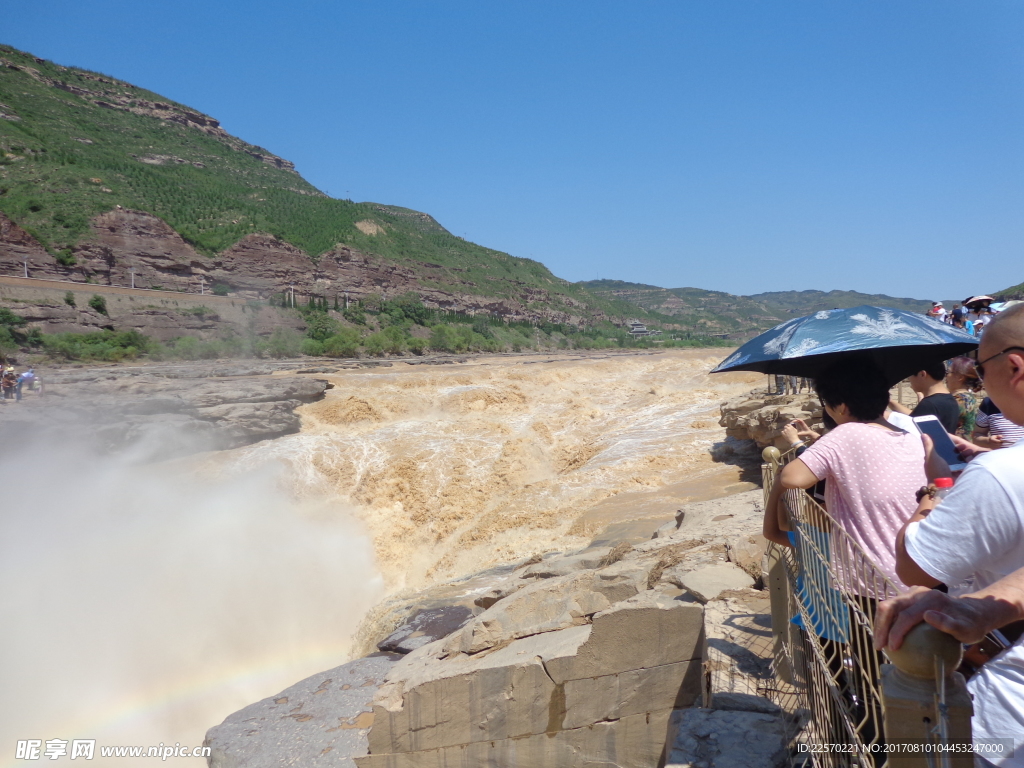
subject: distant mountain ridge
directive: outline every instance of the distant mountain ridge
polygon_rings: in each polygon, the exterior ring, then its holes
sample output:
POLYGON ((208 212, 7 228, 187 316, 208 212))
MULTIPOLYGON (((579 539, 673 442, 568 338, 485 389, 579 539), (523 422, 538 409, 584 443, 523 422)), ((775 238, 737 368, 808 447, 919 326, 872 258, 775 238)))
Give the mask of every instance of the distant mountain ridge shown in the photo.
POLYGON ((627 301, 647 311, 670 317, 685 328, 713 333, 725 333, 737 337, 748 336, 772 327, 795 315, 805 315, 822 309, 847 308, 863 305, 876 305, 916 312, 925 312, 933 305, 929 300, 893 297, 885 295, 835 290, 826 292, 818 290, 770 292, 744 296, 695 288, 666 288, 645 284, 606 279, 582 282, 587 290, 599 296, 627 301))
POLYGON ((880 305, 915 312, 927 312, 932 306, 932 300, 893 297, 883 294, 868 294, 855 291, 834 290, 826 292, 818 290, 806 290, 802 291, 784 291, 766 292, 746 296, 746 298, 764 303, 769 306, 783 308, 793 313, 806 314, 823 309, 839 308, 844 309, 864 305, 880 305))

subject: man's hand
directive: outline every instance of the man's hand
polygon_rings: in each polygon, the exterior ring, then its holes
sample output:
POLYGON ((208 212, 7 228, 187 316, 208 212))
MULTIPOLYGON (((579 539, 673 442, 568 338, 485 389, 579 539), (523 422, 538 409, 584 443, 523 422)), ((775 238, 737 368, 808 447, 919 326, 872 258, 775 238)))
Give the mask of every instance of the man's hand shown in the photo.
POLYGON ((987 632, 1016 620, 1018 612, 1010 602, 991 595, 970 595, 954 598, 940 591, 923 587, 913 587, 909 592, 880 603, 875 619, 874 634, 874 643, 876 650, 888 647, 898 651, 908 631, 923 621, 965 643, 974 643, 982 640, 987 632))
POLYGON ((910 415, 911 409, 898 402, 894 400, 890 399, 888 407, 892 411, 899 413, 910 415))
POLYGON ((951 434, 950 437, 956 448, 957 452, 964 461, 968 462, 977 456, 988 451, 988 448, 981 447, 955 434, 951 434))
POLYGON ((931 438, 927 434, 922 434, 922 440, 925 452, 925 470, 927 479, 931 482, 940 477, 951 477, 952 473, 948 464, 934 449, 934 444, 931 438))

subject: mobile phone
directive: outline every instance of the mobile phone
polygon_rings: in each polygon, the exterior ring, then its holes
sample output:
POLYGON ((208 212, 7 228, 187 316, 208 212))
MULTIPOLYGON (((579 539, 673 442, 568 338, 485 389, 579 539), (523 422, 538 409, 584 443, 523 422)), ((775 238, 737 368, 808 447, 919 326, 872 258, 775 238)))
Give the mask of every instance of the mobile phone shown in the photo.
POLYGON ((931 438, 936 451, 947 463, 952 471, 959 471, 966 468, 966 464, 960 457, 953 442, 945 428, 935 415, 927 415, 912 418, 922 433, 926 434, 931 438))

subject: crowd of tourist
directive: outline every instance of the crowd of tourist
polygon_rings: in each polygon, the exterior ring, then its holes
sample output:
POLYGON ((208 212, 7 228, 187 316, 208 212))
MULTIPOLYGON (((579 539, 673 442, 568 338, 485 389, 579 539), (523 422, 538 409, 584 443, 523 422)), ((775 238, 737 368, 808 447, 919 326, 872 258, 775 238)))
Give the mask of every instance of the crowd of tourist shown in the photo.
MULTIPOLYGON (((994 313, 951 312, 948 321, 980 336, 977 354, 925 366, 908 380, 919 401, 912 410, 891 399, 889 383, 869 357, 848 356, 820 374, 813 383, 831 427, 821 436, 796 421, 782 432, 799 454, 782 468, 765 507, 764 535, 781 546, 795 546, 802 529, 792 522, 781 499, 790 489, 814 489, 834 524, 900 592, 900 596, 836 567, 840 586, 860 602, 869 617, 875 617, 875 647, 898 649, 910 628, 924 620, 968 644, 979 644, 970 662, 968 687, 974 698, 973 732, 975 740, 1014 739, 1018 753, 992 762, 1002 768, 1024 765, 1024 439, 1024 308, 1023 304, 994 313), (961 461, 956 473, 940 455, 931 439, 919 433, 912 419, 927 416, 937 419, 948 432, 961 461)), ((804 629, 834 641, 824 625, 804 629)))
POLYGON ((19 373, 15 369, 12 365, 2 366, 2 374, 0 374, 0 392, 3 400, 13 399, 19 402, 22 398, 23 390, 42 392, 42 382, 32 366, 19 373))
POLYGON ((966 298, 963 303, 956 303, 951 311, 947 310, 942 302, 935 301, 927 314, 934 319, 954 326, 976 336, 980 336, 986 327, 993 320, 997 313, 1004 305, 1000 303, 995 303, 991 297, 984 296, 966 298))

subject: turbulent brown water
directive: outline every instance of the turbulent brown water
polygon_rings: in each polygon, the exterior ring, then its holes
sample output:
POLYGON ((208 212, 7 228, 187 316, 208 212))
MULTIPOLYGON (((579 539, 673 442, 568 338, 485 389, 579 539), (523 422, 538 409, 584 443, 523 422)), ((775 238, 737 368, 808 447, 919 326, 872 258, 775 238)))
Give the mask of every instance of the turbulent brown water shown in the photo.
MULTIPOLYGON (((717 404, 760 380, 750 374, 706 375, 722 353, 699 350, 584 358, 493 357, 450 366, 408 366, 339 372, 323 401, 301 407, 301 433, 243 448, 155 466, 105 459, 77 449, 73 440, 8 453, 0 467, 4 509, 0 539, 0 609, 9 631, 0 636, 0 766, 12 764, 17 739, 96 738, 98 745, 201 744, 205 730, 232 712, 307 676, 347 661, 359 621, 382 597, 540 552, 586 546, 594 537, 646 536, 687 498, 705 498, 742 489, 738 469, 712 463, 708 450, 725 436, 717 424, 717 404)), ((196 768, 205 761, 177 759, 196 768)))
POLYGON ((753 374, 707 375, 722 353, 694 350, 591 358, 485 358, 460 366, 406 366, 329 376, 334 385, 323 401, 302 407, 302 433, 235 452, 231 459, 236 467, 257 466, 272 458, 288 464, 292 492, 299 497, 331 498, 344 504, 364 525, 372 538, 378 564, 390 589, 413 588, 541 551, 583 547, 607 525, 642 517, 670 518, 677 504, 696 495, 720 494, 738 475, 711 462, 710 447, 725 437, 717 423, 719 402, 761 380, 753 374))

